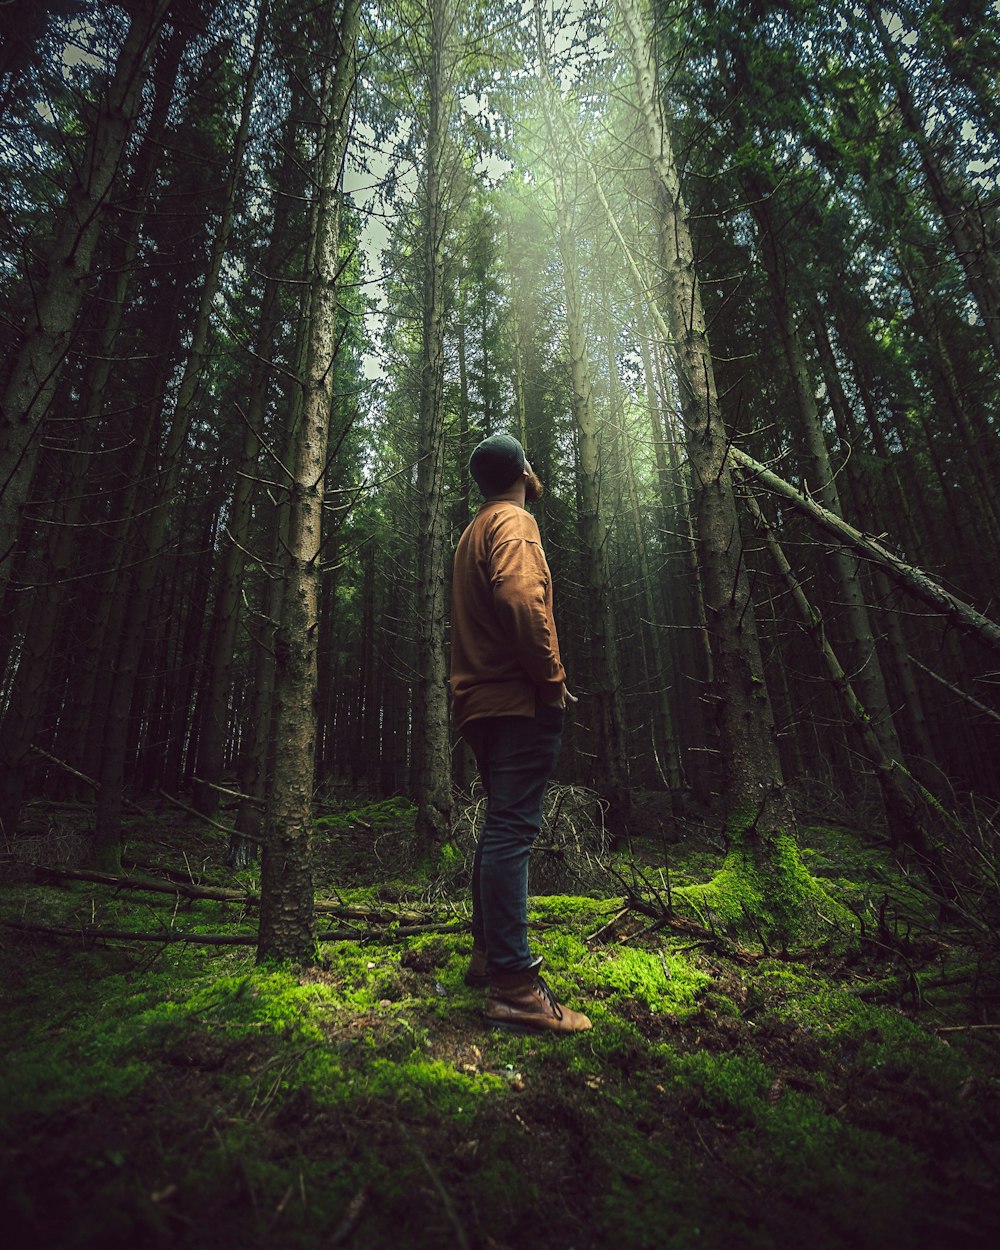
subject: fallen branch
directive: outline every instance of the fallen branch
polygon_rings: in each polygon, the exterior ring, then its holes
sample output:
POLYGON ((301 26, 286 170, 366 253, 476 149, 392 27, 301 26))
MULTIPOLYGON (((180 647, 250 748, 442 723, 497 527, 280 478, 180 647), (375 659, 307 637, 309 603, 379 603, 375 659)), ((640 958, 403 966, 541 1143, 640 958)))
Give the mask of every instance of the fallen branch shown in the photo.
POLYGON ((266 840, 265 838, 226 826, 202 814, 192 807, 161 789, 159 792, 168 802, 189 814, 205 824, 232 837, 241 837, 247 840, 263 845, 266 840))
POLYGON ((952 1026, 938 1026, 933 1030, 938 1033, 978 1030, 993 1030, 1000 1029, 1000 1024, 994 1023, 985 1023, 981 1024, 956 1025, 952 1026))
POLYGON ((168 881, 155 878, 130 875, 118 875, 91 870, 35 865, 35 875, 43 881, 47 878, 63 880, 77 880, 123 890, 170 894, 184 898, 243 903, 260 901, 257 896, 242 890, 219 887, 201 886, 189 881, 168 881))
MULTIPOLYGON (((633 863, 631 867, 633 878, 632 884, 613 866, 609 866, 609 871, 625 889, 620 916, 629 911, 634 911, 649 918, 652 922, 638 933, 621 940, 633 940, 658 930, 667 929, 692 937, 735 960, 742 962, 753 962, 759 957, 745 950, 724 936, 694 921, 674 915, 672 904, 665 903, 657 887, 633 863), (652 897, 646 899, 638 892, 643 886, 652 897)), ((605 930, 598 930, 602 936, 605 930)))
POLYGON ((263 800, 247 794, 227 788, 193 775, 192 781, 205 786, 219 793, 239 800, 261 809, 265 808, 266 804, 263 800))
MULTIPOLYGON (((95 779, 74 768, 66 762, 32 743, 29 750, 79 780, 97 792, 101 789, 100 783, 95 779)), ((138 812, 148 820, 150 814, 143 808, 130 799, 123 799, 124 805, 138 812)))
POLYGON ((79 771, 67 763, 34 744, 31 744, 30 751, 50 762, 96 791, 100 791, 100 783, 90 776, 79 771))
POLYGON ((331 1247, 344 1246, 350 1239, 360 1220, 369 1196, 370 1188, 369 1182, 366 1181, 351 1200, 342 1219, 334 1231, 330 1240, 331 1247))
POLYGON ((930 677, 944 686, 951 692, 993 720, 1000 721, 1000 713, 984 704, 943 677, 929 668, 910 654, 909 659, 914 665, 930 677))
POLYGON ((123 869, 131 870, 135 869, 157 874, 155 880, 167 880, 184 884, 197 884, 190 867, 185 871, 169 868, 155 862, 139 860, 123 853, 120 861, 123 869))
POLYGON ((18 921, 3 921, 4 926, 16 931, 45 936, 108 940, 139 941, 159 942, 163 944, 186 943, 209 945, 256 945, 259 936, 253 932, 239 932, 231 934, 196 934, 174 929, 156 932, 138 932, 94 927, 90 926, 68 927, 47 926, 18 921))
MULTIPOLYGON (((260 903, 260 895, 247 890, 197 885, 191 882, 167 881, 149 877, 118 875, 90 870, 37 865, 35 871, 37 877, 85 881, 118 889, 168 894, 196 900, 231 902, 254 906, 260 903)), ((421 923, 430 920, 425 913, 414 911, 394 911, 340 903, 336 900, 318 899, 313 904, 318 913, 373 923, 421 923)))

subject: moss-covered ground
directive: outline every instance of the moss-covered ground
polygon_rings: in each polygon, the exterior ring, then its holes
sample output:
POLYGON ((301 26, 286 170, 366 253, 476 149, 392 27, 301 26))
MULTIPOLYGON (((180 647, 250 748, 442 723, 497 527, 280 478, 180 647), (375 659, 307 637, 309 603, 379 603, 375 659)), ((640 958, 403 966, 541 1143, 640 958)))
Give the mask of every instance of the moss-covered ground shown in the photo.
MULTIPOLYGON (((781 958, 751 946, 650 926, 649 917, 622 911, 621 886, 609 876, 605 892, 532 898, 532 940, 557 994, 592 1015, 592 1032, 561 1040, 492 1033, 481 1021, 482 993, 462 984, 471 938, 462 928, 401 938, 383 925, 320 947, 321 961, 310 967, 256 968, 253 949, 74 940, 1 929, 0 1234, 11 1248, 305 1247, 666 1248, 712 1247, 916 1248, 993 1245, 1000 1214, 1000 987, 990 952, 935 924, 920 896, 893 880, 848 831, 807 831, 804 859, 865 923, 863 932, 781 958)), ((0 918, 53 925, 223 932, 254 927, 255 915, 242 905, 119 892, 81 882, 43 885, 28 876, 0 888, 0 918)), ((378 883, 380 861, 357 854, 362 836, 378 844, 406 814, 399 806, 320 826, 317 893, 349 901, 436 908, 441 920, 461 921, 468 903, 459 892, 444 898, 429 878, 378 883)), ((168 820, 155 829, 136 824, 131 851, 218 884, 230 883, 216 842, 168 820)), ((657 866, 659 850, 643 846, 645 879, 681 887, 709 879, 719 862, 703 845, 670 848, 669 878, 657 866)))

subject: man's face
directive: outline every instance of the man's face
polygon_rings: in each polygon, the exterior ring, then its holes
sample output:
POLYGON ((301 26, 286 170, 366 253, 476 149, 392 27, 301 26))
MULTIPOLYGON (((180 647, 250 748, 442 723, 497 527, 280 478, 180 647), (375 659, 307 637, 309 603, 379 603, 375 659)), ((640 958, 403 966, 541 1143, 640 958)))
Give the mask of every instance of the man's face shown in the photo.
POLYGON ((540 479, 531 467, 530 462, 526 460, 525 465, 526 480, 525 483, 525 499, 526 503, 533 503, 538 501, 544 495, 544 486, 540 479))

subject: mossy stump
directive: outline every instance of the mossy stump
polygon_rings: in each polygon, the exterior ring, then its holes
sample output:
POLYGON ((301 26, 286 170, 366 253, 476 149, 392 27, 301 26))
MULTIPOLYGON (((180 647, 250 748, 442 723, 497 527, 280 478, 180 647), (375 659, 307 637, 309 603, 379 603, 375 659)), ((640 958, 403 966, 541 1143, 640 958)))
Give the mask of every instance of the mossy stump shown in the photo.
POLYGON ((855 915, 829 892, 825 884, 810 874, 804 865, 794 836, 781 832, 765 842, 731 846, 716 877, 705 883, 676 889, 673 896, 681 906, 687 906, 704 925, 742 940, 759 943, 766 951, 786 951, 790 946, 808 944, 858 929, 855 915))

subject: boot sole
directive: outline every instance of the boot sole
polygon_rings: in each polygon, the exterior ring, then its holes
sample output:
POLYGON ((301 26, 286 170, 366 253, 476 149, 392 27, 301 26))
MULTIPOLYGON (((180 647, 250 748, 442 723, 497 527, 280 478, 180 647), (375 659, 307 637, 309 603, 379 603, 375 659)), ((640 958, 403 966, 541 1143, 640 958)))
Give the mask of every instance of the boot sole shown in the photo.
POLYGON ((504 1032, 538 1036, 550 1036, 563 1037, 585 1032, 590 1030, 558 1030, 543 1026, 539 1027, 517 1022, 494 1020, 487 1017, 486 1022, 492 1029, 504 1032))

